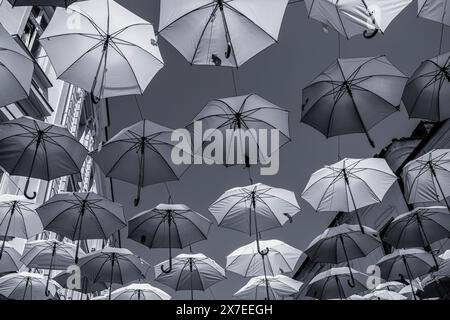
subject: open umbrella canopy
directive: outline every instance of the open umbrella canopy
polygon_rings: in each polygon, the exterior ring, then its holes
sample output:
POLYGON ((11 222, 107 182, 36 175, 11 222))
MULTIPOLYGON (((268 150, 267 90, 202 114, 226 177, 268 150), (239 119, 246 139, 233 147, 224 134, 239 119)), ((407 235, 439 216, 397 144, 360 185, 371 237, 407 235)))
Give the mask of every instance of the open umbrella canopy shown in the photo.
POLYGON ((58 283, 51 281, 47 289, 46 288, 46 277, 40 274, 25 272, 15 273, 6 275, 0 278, 0 294, 12 300, 38 300, 59 299, 57 292, 60 287, 58 283))
MULTIPOLYGON (((228 130, 234 130, 234 134, 237 136, 235 140, 238 145, 238 157, 242 155, 243 158, 234 159, 235 153, 228 150, 235 148, 235 144, 228 144, 224 140, 224 155, 223 164, 228 165, 239 163, 248 165, 266 161, 266 156, 260 149, 259 130, 278 130, 279 134, 279 146, 281 147, 290 141, 289 122, 289 115, 288 110, 275 105, 255 94, 250 94, 241 96, 217 99, 210 101, 194 119, 188 128, 193 132, 194 136, 204 136, 207 130, 219 130, 225 137, 228 130), (195 125, 196 122, 201 122, 201 126, 195 125)), ((204 140, 210 139, 215 136, 213 131, 209 136, 205 137, 204 140)), ((273 146, 272 152, 277 151, 273 146)))
POLYGON ((137 197, 135 200, 135 205, 139 204, 141 188, 150 185, 169 181, 178 180, 188 167, 186 164, 175 164, 172 160, 172 151, 177 149, 177 143, 171 140, 173 130, 147 120, 143 120, 122 130, 101 147, 90 154, 106 176, 112 178, 127 182, 138 186, 137 197))
POLYGON ((387 1, 369 0, 304 0, 308 13, 308 17, 315 19, 332 28, 347 38, 350 38, 356 35, 361 34, 368 38, 372 37, 379 31, 384 33, 390 24, 413 0, 391 0, 387 1))
POLYGON ((441 259, 446 260, 450 259, 450 250, 446 250, 444 253, 439 256, 441 259))
POLYGON ((80 142, 65 127, 48 123, 28 117, 22 117, 20 118, 0 123, 0 166, 11 175, 14 175, 27 177, 24 193, 27 198, 32 199, 36 198, 36 191, 31 197, 27 193, 30 178, 34 178, 49 181, 60 177, 78 173, 81 169, 88 152, 80 142))
POLYGON ((147 283, 135 283, 137 284, 132 284, 122 288, 120 288, 112 292, 111 296, 111 300, 136 300, 140 301, 141 300, 145 301, 152 300, 170 300, 172 297, 162 290, 158 288, 154 287, 147 283))
POLYGON ((383 235, 383 241, 392 245, 397 248, 408 248, 421 247, 428 248, 434 242, 450 237, 450 213, 446 207, 438 206, 434 206, 432 207, 419 207, 414 209, 395 218, 389 225, 383 235))
POLYGON ((368 276, 356 270, 351 270, 355 280, 354 286, 350 286, 350 282, 351 276, 349 270, 344 267, 342 268, 332 268, 318 274, 309 283, 306 295, 320 300, 335 299, 345 299, 355 294, 363 292, 367 290, 367 284, 368 276))
POLYGON ((376 290, 364 296, 365 299, 370 300, 407 300, 407 297, 401 294, 394 291, 384 290, 376 290))
POLYGON ((137 16, 112 0, 92 0, 88 1, 81 1, 69 7, 69 9, 57 8, 51 21, 40 38, 40 42, 49 56, 58 78, 90 92, 94 101, 103 98, 122 95, 137 94, 142 94, 152 79, 163 66, 163 61, 159 51, 156 38, 152 24, 137 16), (75 29, 69 22, 74 13, 81 19, 75 29))
POLYGON ((441 24, 450 25, 450 1, 446 0, 418 0, 418 16, 426 19, 441 23, 441 24))
POLYGON ((375 288, 375 290, 385 290, 398 292, 405 287, 405 284, 401 282, 395 281, 388 281, 378 284, 375 288))
POLYGON ((375 125, 393 113, 399 111, 403 91, 408 78, 388 61, 385 56, 374 56, 376 57, 361 58, 339 59, 313 80, 303 91, 302 121, 316 129, 327 137, 337 136, 354 133, 365 133, 371 145, 375 146, 368 132, 375 125))
POLYGON ((43 225, 38 215, 34 209, 36 205, 22 196, 10 195, 4 194, 0 196, 0 235, 3 237, 2 246, 0 250, 0 259, 1 259, 5 244, 9 239, 9 237, 16 237, 26 239, 30 238, 42 232, 43 230, 43 225))
POLYGON ((0 96, 0 106, 5 106, 11 103, 24 99, 28 96, 30 90, 34 66, 33 60, 30 57, 15 41, 4 27, 0 23, 0 81, 1 85, 0 96))
POLYGON ((106 247, 103 249, 89 253, 80 259, 78 264, 83 275, 95 283, 98 282, 108 283, 110 285, 109 298, 111 300, 112 285, 115 283, 122 285, 136 280, 144 279, 148 270, 148 264, 140 258, 127 249, 123 248, 106 247))
POLYGON ((20 254, 12 247, 8 244, 6 244, 2 253, 2 255, 0 259, 0 274, 5 273, 16 272, 20 269, 23 264, 20 260, 20 254))
POLYGON ((450 51, 436 57, 425 60, 418 68, 410 78, 407 83, 404 91, 402 99, 411 118, 416 118, 425 119, 433 121, 444 121, 450 117, 450 113, 446 107, 446 103, 450 98, 450 51))
POLYGON ((79 0, 8 0, 12 5, 13 7, 18 6, 50 6, 63 7, 67 8, 70 5, 79 0))
POLYGON ((302 285, 302 282, 294 280, 286 276, 282 275, 278 275, 276 276, 267 276, 267 280, 264 276, 255 277, 250 279, 246 285, 245 285, 234 294, 234 296, 240 299, 251 300, 264 300, 266 297, 266 286, 268 286, 270 295, 269 300, 279 300, 283 298, 291 295, 297 293, 302 285))
POLYGON ((437 149, 429 152, 405 165, 402 172, 406 195, 408 203, 433 202, 438 202, 444 200, 450 211, 450 206, 446 199, 446 197, 450 196, 450 150, 446 149, 437 149))
POLYGON ((199 0, 195 1, 175 0, 161 0, 159 34, 167 40, 192 64, 240 67, 244 63, 264 49, 277 42, 281 24, 289 0, 237 0, 233 1, 219 0, 199 0))
POLYGON ((302 253, 301 251, 279 240, 265 240, 260 243, 261 247, 266 248, 268 251, 267 255, 261 256, 258 250, 256 242, 253 242, 237 249, 228 255, 227 258, 226 270, 239 274, 245 277, 251 277, 266 275, 275 276, 280 274, 294 271, 294 269, 302 253))
POLYGON ((391 186, 397 181, 397 177, 392 171, 384 159, 370 158, 368 159, 344 159, 335 164, 327 166, 313 173, 309 181, 302 194, 302 198, 306 200, 317 211, 334 211, 351 212, 355 211, 358 219, 361 231, 364 232, 357 210, 369 205, 382 202, 385 195, 391 186))
POLYGON ((213 260, 202 254, 181 254, 173 258, 173 266, 170 273, 166 273, 162 271, 162 266, 168 264, 167 260, 155 266, 155 280, 170 287, 176 291, 191 290, 191 298, 193 298, 193 291, 196 290, 204 291, 213 285, 225 279, 226 279, 225 270, 213 260))
POLYGON ((422 298, 433 298, 437 297, 439 298, 450 299, 449 291, 450 293, 450 261, 446 260, 440 266, 439 270, 429 275, 423 279, 422 284, 422 290, 417 294, 422 298))

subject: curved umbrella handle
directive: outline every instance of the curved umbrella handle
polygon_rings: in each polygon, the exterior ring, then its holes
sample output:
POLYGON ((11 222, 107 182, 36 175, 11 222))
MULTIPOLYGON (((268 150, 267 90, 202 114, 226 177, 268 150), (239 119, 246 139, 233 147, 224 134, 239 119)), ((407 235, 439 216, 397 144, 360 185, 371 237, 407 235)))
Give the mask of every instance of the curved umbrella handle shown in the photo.
POLYGON ((93 90, 91 90, 90 95, 91 101, 93 104, 97 104, 99 103, 101 99, 99 97, 95 96, 95 93, 94 95, 93 90))
POLYGON ((30 177, 28 177, 25 185, 24 190, 23 192, 25 197, 30 200, 32 200, 36 198, 37 194, 34 190, 32 195, 29 195, 28 192, 30 180, 30 177))
POLYGON ((161 265, 161 271, 166 274, 170 273, 172 270, 172 260, 170 257, 169 262, 169 268, 167 269, 165 269, 164 265, 161 265))
POLYGON ((231 48, 231 44, 228 40, 227 45, 227 50, 225 54, 226 59, 229 59, 231 55, 232 47, 231 48))
POLYGON ((433 272, 434 270, 434 272, 439 271, 440 267, 436 257, 435 254, 434 250, 431 249, 430 252, 433 258, 435 264, 434 268, 433 272))
POLYGON ((373 38, 378 34, 379 30, 380 29, 375 29, 374 31, 370 32, 368 31, 370 30, 365 30, 363 34, 363 35, 365 39, 369 39, 373 38))
POLYGON ((138 186, 138 189, 136 198, 134 200, 134 205, 135 207, 139 206, 140 200, 141 190, 141 186, 138 186))
POLYGON ((349 269, 351 280, 347 280, 348 285, 352 288, 354 288, 356 284, 355 281, 351 267, 349 265, 349 269))

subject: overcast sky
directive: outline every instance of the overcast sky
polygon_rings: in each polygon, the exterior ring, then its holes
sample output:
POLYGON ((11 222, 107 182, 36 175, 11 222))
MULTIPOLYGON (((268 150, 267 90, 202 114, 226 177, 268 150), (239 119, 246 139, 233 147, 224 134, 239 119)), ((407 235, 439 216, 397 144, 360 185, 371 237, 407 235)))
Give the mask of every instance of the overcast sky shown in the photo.
MULTIPOLYGON (((297 248, 304 250, 312 239, 325 229, 333 215, 325 213, 316 213, 300 196, 311 174, 323 166, 337 161, 337 138, 326 140, 320 133, 300 122, 301 89, 337 58, 337 34, 332 31, 325 33, 320 23, 307 18, 305 4, 288 5, 278 43, 252 59, 237 71, 238 94, 255 93, 290 111, 290 128, 293 141, 282 149, 279 175, 257 177, 258 169, 253 171, 255 182, 260 182, 294 191, 303 211, 294 218, 294 223, 263 234, 263 239, 280 239, 297 248)), ((173 128, 185 127, 210 99, 234 96, 231 69, 200 66, 192 66, 167 42, 161 37, 159 43, 166 65, 151 82, 143 97, 139 98, 146 118, 157 123, 173 128)), ((383 54, 405 74, 411 75, 420 62, 438 54, 441 26, 416 17, 417 6, 415 2, 390 25, 385 34, 369 40, 359 37, 349 40, 342 39, 342 57, 362 57, 383 54)), ((183 177, 181 181, 169 183, 175 202, 185 204, 213 220, 207 209, 226 189, 250 184, 246 172, 240 167, 205 166, 193 166, 183 177)), ((371 157, 394 138, 408 136, 417 124, 417 120, 409 120, 403 106, 401 112, 396 113, 374 128, 371 134, 378 148, 372 150, 364 135, 351 135, 341 138, 342 155, 346 157, 371 157)), ((225 266, 226 255, 237 248, 254 240, 247 235, 213 226, 210 231, 208 240, 194 245, 193 252, 201 252, 225 266)), ((168 200, 164 185, 151 186, 144 189, 140 207, 134 208, 133 203, 137 187, 121 182, 115 182, 116 200, 125 206, 127 219, 168 200)), ((113 133, 140 120, 133 97, 111 98, 112 128, 113 133)), ((123 5, 143 18, 153 23, 157 29, 159 17, 159 0, 117 0, 123 5)), ((228 279, 212 287, 215 298, 228 298, 249 280, 228 272, 228 279)), ((133 241, 123 239, 124 245, 154 265, 168 258, 166 249, 149 249, 133 241)), ((175 298, 189 298, 189 292, 174 293, 171 289, 151 281, 155 285, 165 290, 175 298)), ((211 299, 213 295, 209 291, 196 293, 197 298, 211 299)))

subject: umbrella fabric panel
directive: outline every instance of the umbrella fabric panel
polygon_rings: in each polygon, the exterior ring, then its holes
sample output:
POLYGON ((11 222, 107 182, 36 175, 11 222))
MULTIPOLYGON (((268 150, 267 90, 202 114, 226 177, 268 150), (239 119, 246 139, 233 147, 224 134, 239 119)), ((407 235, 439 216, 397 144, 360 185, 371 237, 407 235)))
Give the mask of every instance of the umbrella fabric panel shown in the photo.
POLYGON ((376 290, 364 296, 365 299, 372 300, 407 300, 407 297, 401 294, 394 291, 384 290, 376 290))
POLYGON ((426 0, 418 0, 418 16, 422 18, 428 19, 433 21, 448 25, 450 25, 450 2, 447 0, 432 0, 434 1, 426 0))
POLYGON ((383 240, 397 248, 401 248, 424 247, 442 239, 448 238, 450 235, 450 214, 446 207, 435 206, 437 207, 433 207, 417 208, 410 212, 401 215, 397 217, 391 222, 384 235, 383 240))
POLYGON ((2 86, 2 92, 0 96, 0 105, 4 106, 27 97, 31 86, 31 83, 34 67, 33 61, 25 51, 17 44, 4 27, 0 23, 0 78, 2 86))
POLYGON ((169 300, 171 299, 170 295, 169 295, 162 290, 145 283, 141 284, 132 284, 126 287, 120 288, 112 292, 111 296, 111 300, 146 300, 144 301, 153 300, 169 300))
POLYGON ((364 257, 366 256, 381 245, 380 239, 376 231, 367 227, 363 227, 365 232, 364 235, 361 231, 359 226, 355 225, 341 225, 334 228, 330 228, 313 240, 305 252, 310 258, 312 260, 316 262, 337 264, 351 260, 364 257))
POLYGON ((27 117, 17 119, 6 122, 0 123, 0 165, 11 175, 28 176, 31 169, 31 177, 48 181, 63 176, 80 172, 83 163, 87 155, 87 151, 65 127, 60 126, 47 123, 27 117), (34 166, 30 168, 34 155, 36 155, 34 166), (36 152, 37 145, 39 147, 36 152))
POLYGON ((215 55, 220 61, 220 65, 227 66, 239 66, 261 51, 277 41, 282 20, 288 1, 284 0, 256 0, 247 1, 219 2, 210 0, 189 2, 177 0, 178 1, 161 1, 160 34, 174 46, 190 63, 195 64, 218 65, 211 55, 215 55), (220 8, 220 2, 223 6, 223 12, 220 8), (188 36, 185 31, 189 30, 188 36))
POLYGON ((40 207, 37 210, 46 230, 51 231, 64 236, 72 240, 99 239, 101 238, 106 239, 112 234, 126 225, 122 206, 93 193, 62 193, 54 196, 40 207), (81 209, 84 200, 85 202, 85 212, 80 224, 81 209), (81 226, 81 235, 78 234, 81 226))
POLYGON ((46 277, 35 273, 22 272, 20 273, 15 273, 4 276, 0 278, 0 294, 12 300, 47 300, 50 298, 57 298, 57 291, 60 287, 56 282, 50 281, 48 286, 49 296, 46 295, 46 277))
POLYGON ((269 287, 269 298, 272 300, 279 300, 284 297, 297 293, 302 285, 302 283, 282 275, 279 275, 275 277, 267 276, 267 280, 262 276, 251 278, 247 284, 236 292, 234 295, 235 296, 241 299, 254 300, 265 300, 267 297, 267 292, 266 288, 267 282, 269 287))
POLYGON ((450 98, 450 51, 437 57, 426 60, 418 67, 407 83, 403 96, 403 101, 410 116, 414 118, 427 119, 434 121, 441 121, 450 117, 450 114, 446 107, 446 103, 450 98))
POLYGON ((402 277, 406 279, 412 280, 426 274, 430 273, 435 265, 433 258, 431 254, 419 249, 400 249, 380 259, 377 264, 380 268, 381 274, 381 278, 387 280, 401 280, 402 277), (405 259, 408 266, 409 271, 408 271, 403 259, 405 259))
MULTIPOLYGON (((47 269, 51 267, 54 270, 64 270, 75 263, 75 258, 76 246, 73 244, 49 240, 38 240, 36 241, 30 241, 26 243, 21 260, 26 266, 30 268, 47 269)), ((81 256, 85 253, 81 251, 81 256)))
POLYGON ((22 266, 23 265, 21 261, 20 260, 20 254, 12 247, 7 244, 6 244, 0 260, 0 274, 5 273, 13 272, 17 272, 22 266))
POLYGON ((0 195, 0 234, 5 235, 7 228, 8 230, 8 236, 10 236, 27 239, 43 231, 42 223, 38 215, 34 209, 35 203, 28 200, 25 197, 9 195, 3 194, 5 195, 0 195), (13 215, 11 216, 12 207, 14 202, 16 202, 16 204, 13 215), (11 217, 11 222, 9 223, 10 219, 11 217), (10 227, 8 228, 8 222, 10 227))
POLYGON ((207 218, 193 211, 189 207, 180 204, 176 205, 171 205, 161 204, 153 209, 145 211, 131 219, 128 224, 128 237, 151 248, 169 248, 169 242, 168 231, 169 227, 168 223, 169 215, 167 210, 170 210, 171 227, 171 244, 172 248, 183 248, 189 245, 206 239, 211 223, 207 218))

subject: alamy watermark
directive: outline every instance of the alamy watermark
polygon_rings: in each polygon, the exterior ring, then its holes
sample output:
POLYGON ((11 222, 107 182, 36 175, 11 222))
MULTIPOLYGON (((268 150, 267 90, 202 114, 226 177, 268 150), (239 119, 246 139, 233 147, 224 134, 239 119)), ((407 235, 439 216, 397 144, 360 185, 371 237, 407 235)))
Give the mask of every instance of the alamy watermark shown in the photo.
POLYGON ((173 131, 171 138, 172 142, 176 144, 172 150, 171 158, 174 164, 179 165, 204 164, 211 165, 215 164, 226 165, 249 165, 261 164, 260 175, 276 175, 279 170, 279 162, 280 132, 276 129, 207 129, 203 131, 202 122, 198 121, 193 123, 193 128, 192 132, 186 129, 177 129, 173 131))

